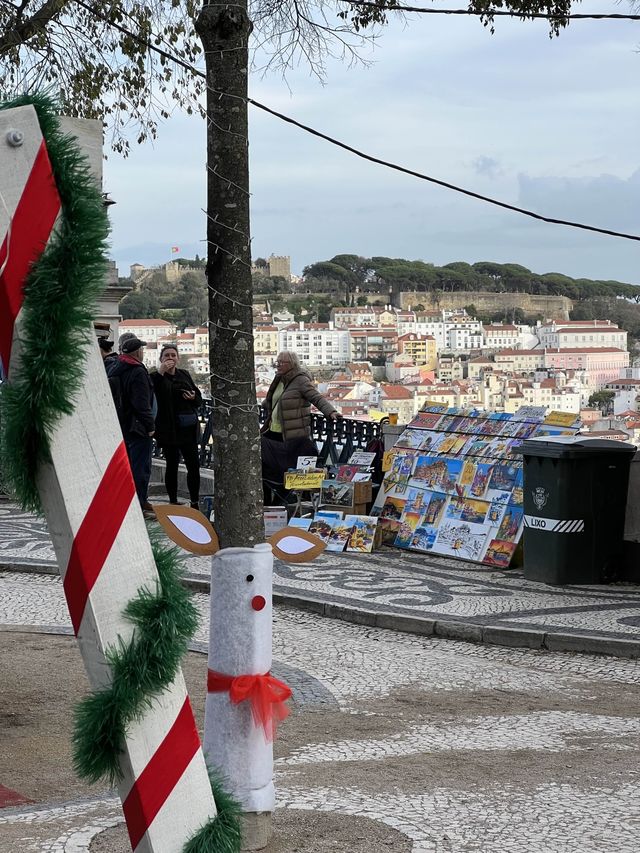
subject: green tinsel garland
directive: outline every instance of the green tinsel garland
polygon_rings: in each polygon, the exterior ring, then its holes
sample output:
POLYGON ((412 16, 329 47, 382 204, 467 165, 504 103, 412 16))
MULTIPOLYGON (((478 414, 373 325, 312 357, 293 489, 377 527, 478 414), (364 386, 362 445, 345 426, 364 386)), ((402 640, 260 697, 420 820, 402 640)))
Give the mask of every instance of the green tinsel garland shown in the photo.
MULTIPOLYGON (((0 102, 0 111, 30 104, 36 109, 62 205, 55 233, 25 282, 21 324, 23 355, 19 378, 0 385, 0 458, 3 477, 24 509, 42 514, 36 478, 39 465, 50 460, 49 439, 60 417, 74 412, 74 390, 79 386, 86 349, 92 339, 91 330, 97 300, 105 281, 108 222, 101 196, 87 164, 72 138, 61 133, 56 104, 45 95, 33 95, 0 102)), ((151 540, 159 578, 155 592, 142 589, 123 611, 136 628, 130 641, 106 652, 112 672, 111 685, 88 696, 76 709, 74 737, 74 763, 78 774, 92 781, 107 780, 112 784, 120 777, 119 756, 128 725, 141 716, 159 694, 172 683, 197 624, 197 613, 181 580, 180 558, 176 549, 163 547, 155 535, 151 540)), ((211 782, 219 814, 184 844, 183 853, 238 853, 241 844, 239 807, 212 775, 211 782)))
POLYGON ((103 287, 107 263, 108 220, 97 184, 73 137, 62 133, 55 104, 45 95, 24 96, 0 104, 2 110, 34 105, 47 147, 62 206, 62 215, 46 248, 26 279, 21 320, 21 335, 25 354, 18 378, 0 386, 2 411, 1 466, 3 476, 24 509, 41 514, 41 505, 36 483, 36 472, 42 463, 49 460, 49 439, 59 418, 74 411, 74 391, 79 387, 85 351, 91 339, 97 299, 103 287))

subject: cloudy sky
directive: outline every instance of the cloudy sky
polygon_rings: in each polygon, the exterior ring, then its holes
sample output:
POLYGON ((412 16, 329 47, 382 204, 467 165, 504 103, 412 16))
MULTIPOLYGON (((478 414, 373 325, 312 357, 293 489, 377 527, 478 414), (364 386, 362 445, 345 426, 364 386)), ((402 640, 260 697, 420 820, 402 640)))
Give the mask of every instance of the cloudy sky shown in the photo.
MULTIPOLYGON (((253 74, 250 87, 255 99, 373 155, 540 213, 640 235, 640 22, 575 21, 557 38, 549 39, 547 23, 498 19, 494 36, 474 18, 415 15, 404 24, 397 22, 382 31, 374 50, 363 52, 372 63, 366 69, 329 61, 324 86, 302 66, 286 76, 253 74)), ((250 131, 253 257, 291 254, 293 271, 299 273, 306 264, 344 252, 420 259, 442 265, 455 260, 517 262, 539 272, 560 272, 573 276, 640 282, 640 243, 539 223, 363 161, 253 108, 250 112, 250 131)), ((202 120, 176 115, 163 126, 157 142, 137 148, 126 161, 112 153, 105 165, 105 187, 118 203, 111 208, 113 253, 123 276, 131 263, 157 264, 170 259, 170 246, 179 246, 181 256, 205 255, 205 129, 202 120)), ((577 11, 629 11, 628 3, 590 0, 575 7, 577 11)), ((440 0, 442 8, 462 8, 466 4, 440 0)))

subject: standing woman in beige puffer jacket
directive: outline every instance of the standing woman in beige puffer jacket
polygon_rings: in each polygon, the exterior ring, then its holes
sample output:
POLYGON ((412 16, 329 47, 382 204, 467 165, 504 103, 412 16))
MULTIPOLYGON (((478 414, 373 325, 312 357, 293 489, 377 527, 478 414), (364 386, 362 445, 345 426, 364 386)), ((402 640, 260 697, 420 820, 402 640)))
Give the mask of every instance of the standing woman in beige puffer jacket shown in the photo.
POLYGON ((281 484, 285 470, 295 466, 298 455, 317 455, 317 449, 311 439, 311 405, 315 406, 323 415, 335 421, 341 416, 316 388, 307 370, 301 366, 296 353, 284 351, 276 357, 276 375, 270 387, 263 405, 266 411, 266 417, 262 432, 263 478, 266 482, 265 491, 265 504, 270 502, 268 484, 281 484))

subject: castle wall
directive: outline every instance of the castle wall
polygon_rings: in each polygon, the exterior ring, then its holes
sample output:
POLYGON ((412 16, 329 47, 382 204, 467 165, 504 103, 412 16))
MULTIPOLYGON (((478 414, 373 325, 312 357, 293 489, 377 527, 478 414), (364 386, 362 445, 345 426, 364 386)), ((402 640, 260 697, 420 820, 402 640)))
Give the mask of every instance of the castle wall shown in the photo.
POLYGON ((569 320, 569 312, 573 307, 572 301, 565 296, 537 295, 515 292, 504 292, 500 293, 469 291, 441 292, 443 291, 427 292, 416 291, 393 294, 393 304, 404 310, 421 303, 427 309, 458 309, 473 304, 481 314, 490 314, 514 308, 521 308, 527 316, 541 314, 545 319, 549 318, 565 320, 569 320))

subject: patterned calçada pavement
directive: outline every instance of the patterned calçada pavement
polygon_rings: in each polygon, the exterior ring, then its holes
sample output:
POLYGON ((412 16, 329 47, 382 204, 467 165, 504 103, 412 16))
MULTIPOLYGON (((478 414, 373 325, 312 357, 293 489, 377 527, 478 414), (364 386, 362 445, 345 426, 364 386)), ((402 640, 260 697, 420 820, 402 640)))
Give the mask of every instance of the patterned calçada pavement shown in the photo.
MULTIPOLYGON (((636 853, 640 823, 640 776, 638 772, 640 661, 592 655, 491 647, 349 624, 283 606, 274 610, 274 673, 290 682, 294 692, 292 719, 284 722, 299 734, 276 742, 276 835, 282 814, 311 813, 359 818, 394 831, 397 841, 367 848, 420 853, 636 853)), ((0 807, 0 850, 6 853, 86 853, 105 833, 122 831, 112 853, 126 851, 120 806, 113 793, 105 790, 91 796, 66 798, 62 789, 55 801, 0 807)), ((56 575, 0 572, 0 644, 17 631, 71 633, 61 582, 56 575)), ((202 618, 194 648, 206 649, 209 596, 197 592, 194 597, 202 618)), ((286 852, 315 853, 314 837, 304 833, 286 852)), ((0 758, 7 787, 20 788, 20 776, 0 758)), ((46 655, 46 640, 39 643, 39 654, 46 655)))
MULTIPOLYGON (((324 553, 310 563, 293 564, 275 561, 274 590, 276 600, 353 620, 361 623, 482 642, 599 652, 633 657, 640 654, 640 587, 629 584, 554 587, 524 579, 519 570, 498 571, 458 560, 415 554, 388 548, 367 555, 324 553)), ((6 502, 0 502, 0 568, 56 571, 55 557, 44 523, 6 502)), ((189 578, 207 586, 211 563, 205 558, 190 557, 185 561, 189 578)))

